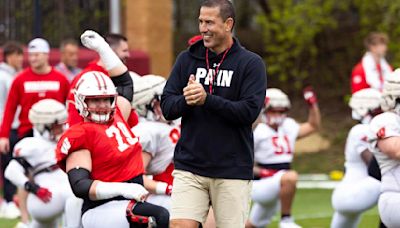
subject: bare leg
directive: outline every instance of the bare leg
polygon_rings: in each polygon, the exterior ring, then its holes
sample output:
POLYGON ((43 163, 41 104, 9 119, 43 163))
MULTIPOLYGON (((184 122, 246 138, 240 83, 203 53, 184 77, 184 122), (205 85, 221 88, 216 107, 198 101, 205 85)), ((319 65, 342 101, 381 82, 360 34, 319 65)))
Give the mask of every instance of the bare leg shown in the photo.
POLYGON ((28 192, 21 188, 19 188, 17 189, 17 193, 19 200, 19 206, 21 213, 21 220, 22 222, 27 224, 29 221, 29 214, 27 208, 27 203, 28 192))

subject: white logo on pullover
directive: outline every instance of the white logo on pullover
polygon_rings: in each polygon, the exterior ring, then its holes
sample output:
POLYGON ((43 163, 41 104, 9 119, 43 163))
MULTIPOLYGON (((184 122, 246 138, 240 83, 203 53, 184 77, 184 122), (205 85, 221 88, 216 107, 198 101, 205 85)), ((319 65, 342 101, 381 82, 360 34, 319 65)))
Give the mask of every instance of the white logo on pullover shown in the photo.
MULTIPOLYGON (((226 70, 220 69, 219 71, 218 69, 218 74, 214 80, 214 85, 222 87, 230 87, 234 71, 230 70, 226 70)), ((209 84, 211 77, 215 75, 215 70, 213 69, 209 69, 208 73, 206 68, 197 68, 196 75, 195 73, 196 79, 196 81, 201 83, 204 85, 209 85, 209 84)))

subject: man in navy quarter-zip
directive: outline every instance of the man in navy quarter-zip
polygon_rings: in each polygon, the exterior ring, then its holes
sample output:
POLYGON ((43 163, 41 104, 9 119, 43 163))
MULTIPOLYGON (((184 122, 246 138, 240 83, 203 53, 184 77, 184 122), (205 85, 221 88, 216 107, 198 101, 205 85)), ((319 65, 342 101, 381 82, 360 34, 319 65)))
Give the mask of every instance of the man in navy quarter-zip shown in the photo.
POLYGON ((199 18, 199 29, 203 39, 191 45, 188 50, 182 52, 178 57, 165 87, 161 100, 162 111, 167 120, 171 120, 182 117, 182 128, 181 137, 176 146, 174 160, 175 165, 171 212, 170 227, 198 227, 199 223, 204 223, 210 206, 213 207, 217 227, 244 227, 248 212, 249 197, 253 175, 253 143, 252 124, 256 119, 264 103, 266 84, 266 70, 262 59, 257 55, 243 48, 237 39, 232 36, 235 17, 233 5, 229 0, 206 0, 201 4, 199 18))

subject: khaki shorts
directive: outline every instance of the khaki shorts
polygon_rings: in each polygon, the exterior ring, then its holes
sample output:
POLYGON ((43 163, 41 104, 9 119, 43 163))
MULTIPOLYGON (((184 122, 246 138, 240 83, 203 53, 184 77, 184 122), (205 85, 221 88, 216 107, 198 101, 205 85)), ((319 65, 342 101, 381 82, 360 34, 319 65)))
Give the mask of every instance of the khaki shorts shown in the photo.
POLYGON ((188 219, 197 221, 201 223, 205 223, 210 206, 212 205, 217 227, 221 228, 228 227, 226 228, 244 227, 248 215, 250 200, 250 196, 252 181, 248 180, 210 178, 196 175, 186 171, 176 170, 173 173, 174 178, 171 202, 171 219, 188 219))

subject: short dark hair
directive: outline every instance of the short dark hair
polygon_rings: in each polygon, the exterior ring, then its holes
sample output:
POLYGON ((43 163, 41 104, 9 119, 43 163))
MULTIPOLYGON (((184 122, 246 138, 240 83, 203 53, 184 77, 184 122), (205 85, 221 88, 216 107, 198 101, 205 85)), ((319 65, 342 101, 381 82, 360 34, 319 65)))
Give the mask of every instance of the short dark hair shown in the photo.
POLYGON ((112 47, 113 46, 117 45, 122 41, 123 41, 127 42, 127 38, 124 36, 120 34, 112 33, 108 34, 105 37, 106 42, 112 47))
POLYGON ((387 44, 389 43, 389 39, 387 35, 385 33, 377 32, 371 32, 371 34, 370 32, 366 38, 365 37, 364 44, 367 49, 372 45, 383 44, 387 44))
POLYGON ((60 43, 60 47, 59 48, 61 52, 65 47, 65 46, 70 45, 79 46, 78 42, 74 39, 65 39, 61 41, 60 43))
POLYGON ((6 60, 8 56, 16 53, 19 54, 23 54, 23 49, 21 44, 15 41, 9 41, 5 43, 3 47, 3 61, 7 61, 6 60))
POLYGON ((206 0, 202 2, 200 8, 203 7, 219 7, 220 11, 220 15, 223 20, 225 21, 229 18, 232 18, 235 23, 235 10, 233 5, 231 1, 229 0, 206 0))

